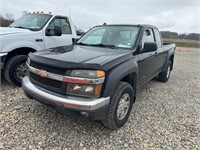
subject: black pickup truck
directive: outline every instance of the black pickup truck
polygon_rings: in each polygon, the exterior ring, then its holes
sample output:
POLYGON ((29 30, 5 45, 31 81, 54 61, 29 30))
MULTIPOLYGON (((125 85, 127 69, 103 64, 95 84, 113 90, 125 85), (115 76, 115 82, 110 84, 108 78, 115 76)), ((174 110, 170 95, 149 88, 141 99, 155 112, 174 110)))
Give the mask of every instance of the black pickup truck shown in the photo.
POLYGON ((53 48, 30 54, 27 63, 28 75, 24 77, 22 83, 23 89, 28 98, 34 99, 46 105, 52 106, 58 110, 74 112, 79 114, 92 120, 100 120, 107 128, 116 129, 123 126, 126 122, 128 118, 136 98, 138 88, 139 88, 148 81, 155 78, 162 82, 165 82, 169 79, 170 73, 173 67, 175 48, 175 44, 163 43, 159 31, 155 26, 149 25, 101 25, 92 28, 73 45, 53 48))

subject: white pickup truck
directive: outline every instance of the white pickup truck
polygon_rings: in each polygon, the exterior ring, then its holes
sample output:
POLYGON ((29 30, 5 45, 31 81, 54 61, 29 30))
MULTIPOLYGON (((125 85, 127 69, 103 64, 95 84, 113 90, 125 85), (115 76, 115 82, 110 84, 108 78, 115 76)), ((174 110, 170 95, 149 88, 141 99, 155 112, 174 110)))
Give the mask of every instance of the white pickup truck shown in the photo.
POLYGON ((71 45, 77 37, 75 27, 72 22, 71 19, 65 16, 61 16, 41 13, 35 13, 31 14, 28 14, 22 17, 13 23, 8 27, 0 27, 0 70, 3 71, 6 80, 13 84, 20 86, 21 84, 21 80, 24 76, 26 72, 26 67, 25 63, 27 58, 27 55, 31 52, 35 52, 44 49, 61 46, 66 45, 71 45))

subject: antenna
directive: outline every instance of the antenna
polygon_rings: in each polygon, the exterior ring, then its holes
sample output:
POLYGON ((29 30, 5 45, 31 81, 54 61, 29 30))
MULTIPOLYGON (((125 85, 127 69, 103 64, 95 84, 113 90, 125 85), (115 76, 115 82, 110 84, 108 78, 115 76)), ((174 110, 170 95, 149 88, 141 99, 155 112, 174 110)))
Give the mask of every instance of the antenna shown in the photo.
POLYGON ((71 21, 71 11, 69 6, 68 5, 69 9, 69 17, 71 21))

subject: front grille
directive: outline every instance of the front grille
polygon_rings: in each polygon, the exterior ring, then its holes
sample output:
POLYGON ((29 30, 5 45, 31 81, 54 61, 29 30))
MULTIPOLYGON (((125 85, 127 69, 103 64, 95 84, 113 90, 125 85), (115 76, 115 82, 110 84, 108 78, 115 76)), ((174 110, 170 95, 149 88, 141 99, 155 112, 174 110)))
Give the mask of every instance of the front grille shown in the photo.
POLYGON ((29 74, 32 81, 34 83, 40 86, 44 87, 48 86, 50 88, 56 89, 55 88, 59 90, 61 88, 62 84, 62 82, 60 81, 55 80, 47 78, 45 78, 31 72, 29 74))
POLYGON ((50 66, 43 64, 38 63, 33 61, 31 61, 30 66, 31 66, 38 69, 47 71, 48 72, 57 74, 61 75, 65 75, 67 70, 65 69, 58 68, 50 66))

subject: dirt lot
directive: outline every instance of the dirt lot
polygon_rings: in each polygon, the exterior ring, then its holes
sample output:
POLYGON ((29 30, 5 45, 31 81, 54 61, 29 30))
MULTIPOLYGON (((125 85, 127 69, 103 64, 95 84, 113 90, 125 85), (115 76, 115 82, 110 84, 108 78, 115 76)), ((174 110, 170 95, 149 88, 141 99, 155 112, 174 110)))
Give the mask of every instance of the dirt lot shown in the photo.
POLYGON ((76 119, 62 115, 51 109, 39 103, 29 99, 24 96, 21 88, 15 87, 7 83, 3 77, 1 77, 2 82, 0 96, 0 149, 179 149, 200 149, 200 49, 191 49, 191 52, 187 52, 187 49, 181 47, 181 52, 176 52, 174 69, 170 79, 167 83, 163 83, 153 80, 140 89, 136 103, 135 103, 129 120, 124 127, 116 131, 112 131, 105 128, 98 122, 91 122, 87 120, 76 119))

